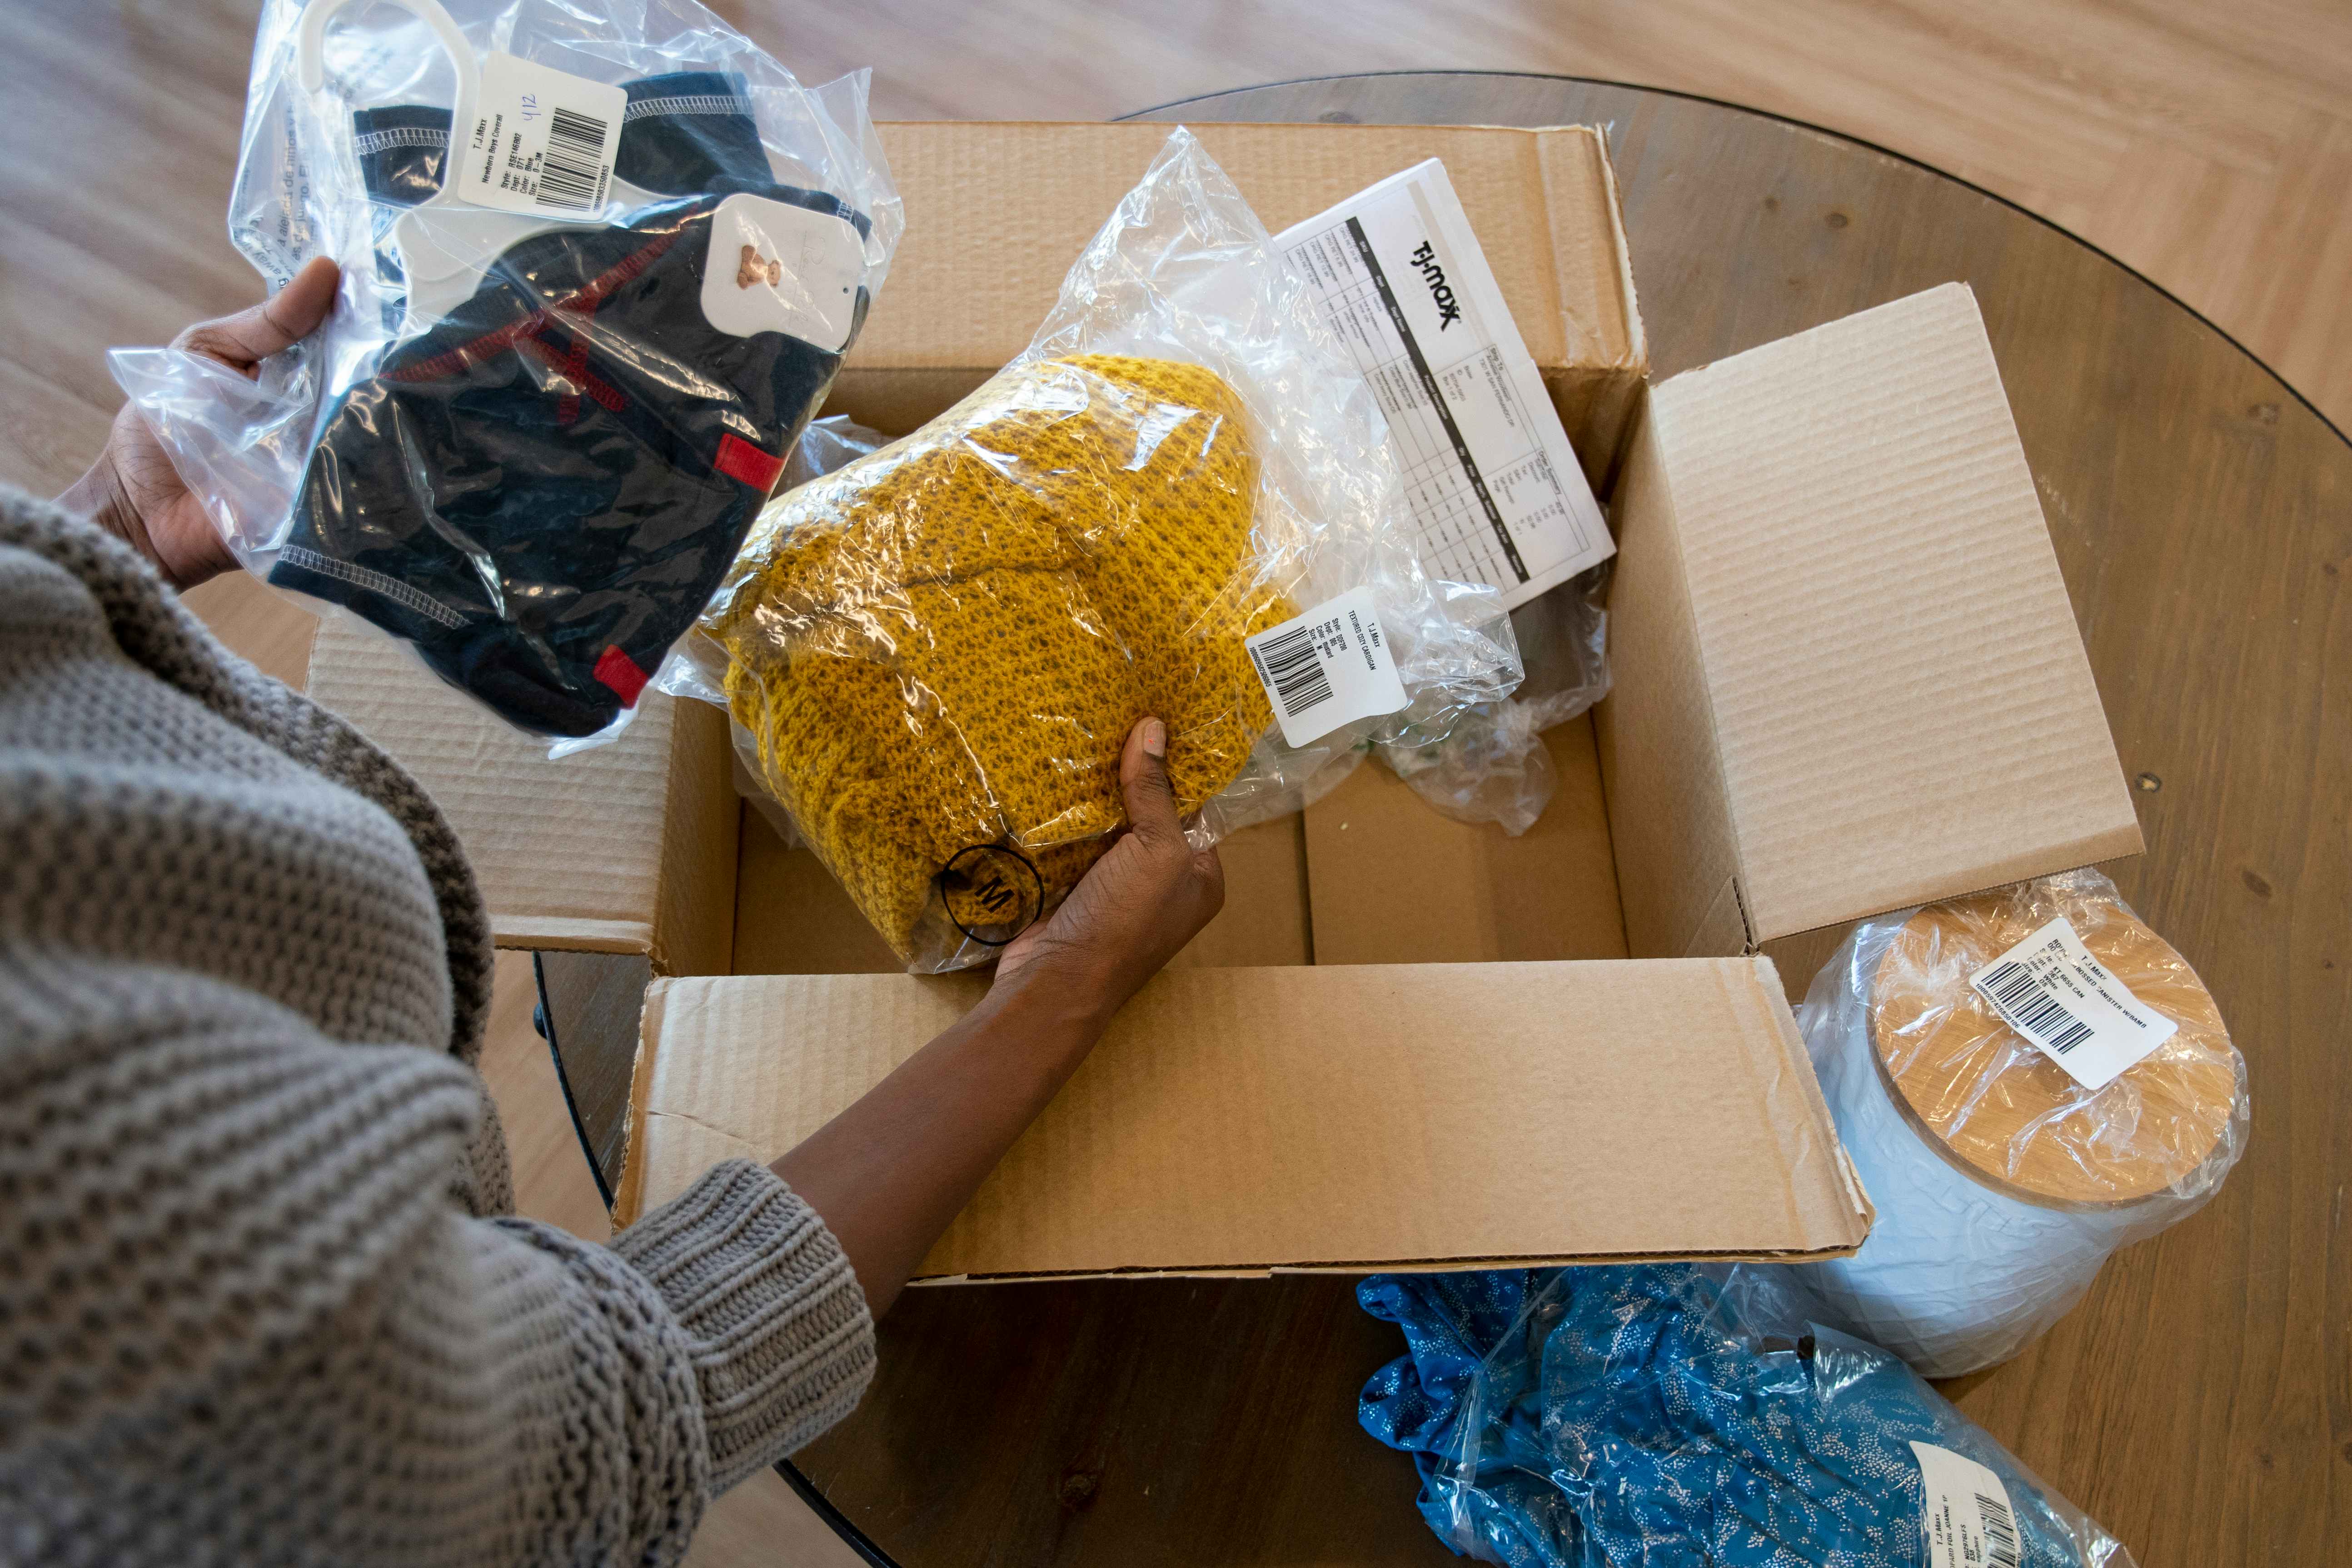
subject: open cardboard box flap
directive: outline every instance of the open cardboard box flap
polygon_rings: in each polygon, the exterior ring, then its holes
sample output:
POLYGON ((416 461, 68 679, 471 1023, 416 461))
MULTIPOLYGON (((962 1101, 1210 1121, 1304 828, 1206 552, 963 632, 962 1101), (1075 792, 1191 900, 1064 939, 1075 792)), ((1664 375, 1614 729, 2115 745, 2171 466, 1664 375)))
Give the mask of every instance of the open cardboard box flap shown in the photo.
POLYGON ((546 742, 518 731, 425 668, 409 647, 345 615, 324 616, 313 645, 307 689, 315 700, 351 721, 415 775, 456 829, 490 912, 494 941, 500 947, 646 954, 662 973, 724 973, 730 963, 739 805, 731 784, 726 715, 709 705, 647 692, 619 741, 549 763, 546 742))
POLYGON ((2141 850, 2138 826, 1972 290, 1949 283, 1673 378, 1652 390, 1616 494, 1621 566, 1612 595, 1613 693, 1596 714, 1629 948, 1635 954, 1732 953, 1780 936, 2141 850))
MULTIPOLYGON (((1866 1236, 1872 1214, 1840 1148, 1767 959, 1169 970, 1121 1013, 1103 1043, 988 1179, 919 1270, 929 1280, 1137 1273, 1231 1274, 1457 1268, 1670 1257, 1814 1257, 1850 1253, 1866 1236)), ((633 1095, 636 1125, 614 1217, 623 1224, 673 1196, 719 1159, 769 1160, 818 1128, 977 1001, 982 981, 886 975, 791 975, 657 980, 649 994, 633 1095)))

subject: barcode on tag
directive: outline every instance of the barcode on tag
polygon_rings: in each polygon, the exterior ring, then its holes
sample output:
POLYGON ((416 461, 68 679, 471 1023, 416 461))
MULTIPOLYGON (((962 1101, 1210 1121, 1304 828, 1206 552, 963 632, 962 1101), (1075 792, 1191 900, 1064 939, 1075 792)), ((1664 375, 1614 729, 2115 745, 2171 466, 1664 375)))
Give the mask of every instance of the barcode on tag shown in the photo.
POLYGON ((1991 1497, 1980 1492, 1975 1496, 1988 1550, 1985 1561, 1988 1568, 2019 1568, 2020 1559, 2017 1535, 2006 1496, 1991 1497))
POLYGON ((1909 1445, 1918 1464, 1922 1481, 1922 1527, 1927 1542, 1929 1568, 2020 1568, 2021 1555, 2011 1502, 2002 1481, 1993 1470, 1953 1450, 1913 1440, 1909 1445))
POLYGON ((560 107, 552 111, 548 130, 548 140, 536 195, 541 205, 585 209, 596 205, 606 171, 600 164, 608 125, 607 121, 560 107))
POLYGON ((2045 1049, 2062 1055, 2091 1036, 2091 1029, 2048 994, 2032 970, 2023 962, 2004 962, 1986 972, 1979 986, 2012 1026, 2032 1036, 2045 1049))
POLYGON ((1255 648, 1261 674, 1286 718, 1297 719, 1333 699, 1333 689, 1321 660, 1317 656, 1314 626, 1299 626, 1275 636, 1255 648))
POLYGON ((1244 642, 1287 744, 1301 747, 1357 719, 1395 712, 1406 706, 1407 699, 1369 588, 1353 589, 1244 642))
POLYGON ((2085 1087, 2097 1090, 2169 1038, 2177 1030, 2177 1023, 2140 1003, 2115 974, 2085 948, 2068 920, 2053 920, 1973 975, 1970 984, 2001 1019, 2085 1087))
POLYGON ((483 58, 472 123, 452 147, 457 174, 455 196, 467 204, 550 217, 596 218, 609 198, 619 134, 627 102, 626 90, 499 52, 483 58))

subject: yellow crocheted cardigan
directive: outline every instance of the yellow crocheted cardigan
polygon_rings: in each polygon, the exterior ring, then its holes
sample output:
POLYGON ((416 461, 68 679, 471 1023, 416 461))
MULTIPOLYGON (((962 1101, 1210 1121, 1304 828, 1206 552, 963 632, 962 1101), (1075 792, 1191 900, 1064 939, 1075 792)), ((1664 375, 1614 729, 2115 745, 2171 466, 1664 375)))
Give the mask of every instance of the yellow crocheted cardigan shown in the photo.
POLYGON ((1001 374, 921 431, 771 504, 744 548, 709 627, 727 651, 731 710, 757 742, 761 774, 813 847, 903 959, 940 961, 1001 942, 1057 905, 1124 822, 1117 763, 1129 729, 1148 713, 1169 725, 1168 767, 1181 809, 1191 813, 1233 781, 1272 718, 1243 640, 1295 613, 1278 585, 1265 581, 1253 535, 1259 466, 1241 402, 1216 374, 1191 363, 1091 354, 1032 363, 1001 374))

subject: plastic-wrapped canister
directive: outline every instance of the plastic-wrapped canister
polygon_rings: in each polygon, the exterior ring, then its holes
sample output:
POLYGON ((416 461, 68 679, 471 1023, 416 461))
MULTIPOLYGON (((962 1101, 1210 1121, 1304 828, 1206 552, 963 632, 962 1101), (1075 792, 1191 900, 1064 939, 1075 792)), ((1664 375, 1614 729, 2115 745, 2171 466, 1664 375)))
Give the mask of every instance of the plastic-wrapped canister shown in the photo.
POLYGON ((1892 1349, 1927 1376, 1955 1376, 2005 1360, 2048 1329, 2083 1297, 2110 1253, 2179 1221, 2210 1196, 2243 1150, 2249 1123, 2245 1073, 2211 997, 2186 962, 2132 913, 2103 875, 2078 870, 1862 922, 1814 981, 1799 1018, 1824 1094, 1878 1218, 1856 1256, 1799 1268, 1826 1321, 1892 1349), (2062 1012, 2058 1050, 2035 1043, 1971 984, 2021 945, 2061 921, 2136 1008, 2174 1026, 2166 1039, 2095 1089, 2060 1065, 2074 1019, 2062 1012))

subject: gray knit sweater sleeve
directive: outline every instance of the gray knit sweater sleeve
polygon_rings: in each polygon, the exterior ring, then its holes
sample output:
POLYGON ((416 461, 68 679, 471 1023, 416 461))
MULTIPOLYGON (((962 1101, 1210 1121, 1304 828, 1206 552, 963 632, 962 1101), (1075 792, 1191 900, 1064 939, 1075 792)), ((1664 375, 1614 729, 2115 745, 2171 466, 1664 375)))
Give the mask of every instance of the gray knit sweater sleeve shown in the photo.
POLYGON ((814 1436, 853 1406, 871 1374, 874 1334, 859 1288, 831 1233, 770 1171, 740 1161, 718 1169, 604 1248, 510 1215, 505 1149, 476 1073, 491 968, 487 919, 454 837, 415 782, 342 722, 225 653, 125 547, 45 505, 0 489, 0 1563, 559 1563, 675 1561, 709 1496, 814 1436))

